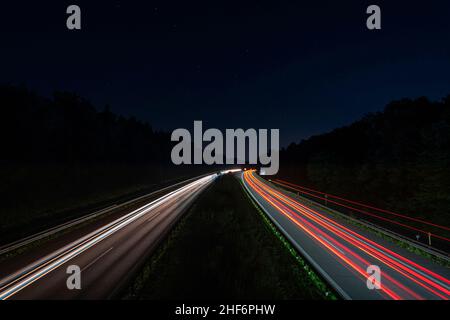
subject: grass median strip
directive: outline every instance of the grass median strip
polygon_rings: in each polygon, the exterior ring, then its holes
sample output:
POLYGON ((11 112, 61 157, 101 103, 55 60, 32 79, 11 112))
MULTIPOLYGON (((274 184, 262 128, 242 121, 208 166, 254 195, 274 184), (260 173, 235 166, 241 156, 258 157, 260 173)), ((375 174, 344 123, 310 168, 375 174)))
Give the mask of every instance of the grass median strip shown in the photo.
POLYGON ((319 280, 311 277, 312 271, 300 263, 298 259, 274 234, 242 190, 238 180, 231 176, 223 176, 200 197, 198 201, 178 224, 166 240, 148 260, 123 295, 125 299, 303 299, 316 299, 333 298, 332 294, 326 295, 327 290, 317 284, 319 280))

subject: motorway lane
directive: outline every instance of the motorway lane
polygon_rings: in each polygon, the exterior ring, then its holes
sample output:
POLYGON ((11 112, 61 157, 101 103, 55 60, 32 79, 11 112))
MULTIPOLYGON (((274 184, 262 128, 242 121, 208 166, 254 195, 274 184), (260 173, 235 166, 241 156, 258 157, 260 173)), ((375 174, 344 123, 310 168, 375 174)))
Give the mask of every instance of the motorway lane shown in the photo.
MULTIPOLYGON (((9 244, 1 248, 7 252, 0 255, 0 288, 1 286, 1 279, 23 267, 29 265, 45 256, 53 253, 68 244, 78 240, 83 236, 92 232, 98 229, 155 200, 203 176, 194 178, 179 182, 172 185, 128 201, 124 203, 115 204, 110 210, 103 209, 104 213, 75 226, 64 230, 64 224, 55 226, 56 229, 62 226, 63 230, 53 235, 43 239, 42 244, 38 241, 29 245, 25 245, 25 250, 22 251, 22 241, 18 240, 19 254, 13 250, 11 256, 8 250, 9 244)), ((96 212, 85 215, 80 219, 97 214, 96 212)), ((66 222, 70 225, 74 220, 66 222)), ((34 234, 29 237, 34 239, 34 234)))
POLYGON ((242 173, 242 179, 246 188, 254 198, 302 254, 316 269, 338 292, 343 298, 352 299, 450 299, 450 270, 412 253, 374 234, 339 219, 319 207, 308 204, 300 198, 291 193, 276 187, 257 176, 253 170, 242 173), (368 273, 366 268, 370 265, 375 265, 381 268, 381 289, 369 290, 367 284, 368 273))
POLYGON ((197 180, 171 192, 156 200, 116 220, 46 256, 0 281, 0 299, 98 299, 111 298, 127 281, 134 272, 182 213, 215 178, 215 174, 197 180), (66 270, 69 265, 78 265, 81 270, 81 290, 68 290, 66 284, 67 277, 66 270))

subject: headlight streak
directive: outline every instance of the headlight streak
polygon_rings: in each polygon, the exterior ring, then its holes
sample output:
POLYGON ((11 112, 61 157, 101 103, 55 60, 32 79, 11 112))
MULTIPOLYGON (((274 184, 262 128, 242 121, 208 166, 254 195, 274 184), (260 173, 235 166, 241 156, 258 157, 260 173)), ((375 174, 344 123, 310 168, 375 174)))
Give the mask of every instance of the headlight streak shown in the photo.
POLYGON ((4 300, 9 298, 44 276, 80 254, 119 230, 146 214, 155 208, 166 203, 170 200, 180 197, 187 192, 191 192, 197 190, 217 177, 217 173, 201 178, 167 194, 136 210, 120 218, 76 241, 26 267, 1 281, 3 285, 0 289, 0 300, 4 300))

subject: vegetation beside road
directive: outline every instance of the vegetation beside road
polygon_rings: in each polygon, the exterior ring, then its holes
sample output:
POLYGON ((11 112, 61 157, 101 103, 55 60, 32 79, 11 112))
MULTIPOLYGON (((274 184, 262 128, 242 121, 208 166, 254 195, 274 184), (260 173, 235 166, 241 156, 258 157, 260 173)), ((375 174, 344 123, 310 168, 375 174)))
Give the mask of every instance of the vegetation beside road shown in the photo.
POLYGON ((309 273, 283 245, 260 216, 241 188, 238 180, 228 174, 222 177, 209 189, 205 192, 172 232, 168 239, 146 263, 141 271, 124 295, 126 299, 304 299, 325 299, 325 293, 317 287, 309 273))
POLYGON ((0 159, 0 191, 2 198, 0 205, 0 243, 6 243, 56 225, 78 216, 120 201, 124 197, 134 197, 168 184, 173 180, 192 177, 212 170, 211 168, 174 166, 170 159, 171 142, 169 133, 155 130, 148 124, 135 119, 116 115, 106 105, 101 112, 85 99, 73 93, 57 92, 50 98, 39 95, 22 87, 7 85, 0 85, 0 106, 2 113, 0 120, 0 143, 2 147, 2 155, 0 159))
MULTIPOLYGON (((280 152, 280 160, 281 166, 277 178, 331 194, 358 201, 444 226, 450 226, 450 217, 448 209, 450 205, 450 123, 450 96, 438 101, 431 101, 426 98, 406 99, 389 103, 384 111, 370 114, 348 126, 336 129, 328 133, 315 136, 292 145, 280 152)), ((425 231, 448 237, 450 234, 444 230, 427 226, 425 231)), ((404 230, 399 227, 393 230, 413 238, 418 232, 404 230)), ((391 228, 382 221, 364 217, 369 221, 391 228)), ((410 225, 423 229, 421 224, 409 221, 410 225)), ((390 219, 398 219, 393 215, 384 215, 390 219)), ((421 234, 422 240, 428 235, 421 234)))

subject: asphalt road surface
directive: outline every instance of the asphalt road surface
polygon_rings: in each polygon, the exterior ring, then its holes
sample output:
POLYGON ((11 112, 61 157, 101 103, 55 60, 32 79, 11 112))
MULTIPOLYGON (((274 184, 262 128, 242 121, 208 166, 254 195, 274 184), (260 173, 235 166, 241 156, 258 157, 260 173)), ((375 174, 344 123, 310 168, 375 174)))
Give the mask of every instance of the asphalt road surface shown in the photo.
POLYGON ((216 173, 196 180, 170 192, 101 226, 47 254, 19 268, 15 262, 22 259, 12 259, 0 266, 0 299, 104 299, 112 297, 123 287, 145 259, 181 215, 207 186, 214 181, 216 173), (68 289, 67 280, 71 274, 67 274, 68 266, 78 266, 81 271, 80 283, 81 289, 68 289), (14 267, 16 271, 8 275, 4 271, 14 267))
POLYGON ((386 240, 374 233, 363 229, 334 215, 330 212, 308 202, 292 193, 275 186, 260 177, 253 171, 247 171, 241 174, 244 185, 251 195, 292 243, 324 279, 345 299, 393 299, 397 300, 450 299, 450 270, 423 257, 412 253, 391 242, 386 240), (379 282, 375 276, 376 266, 380 272, 379 282))

